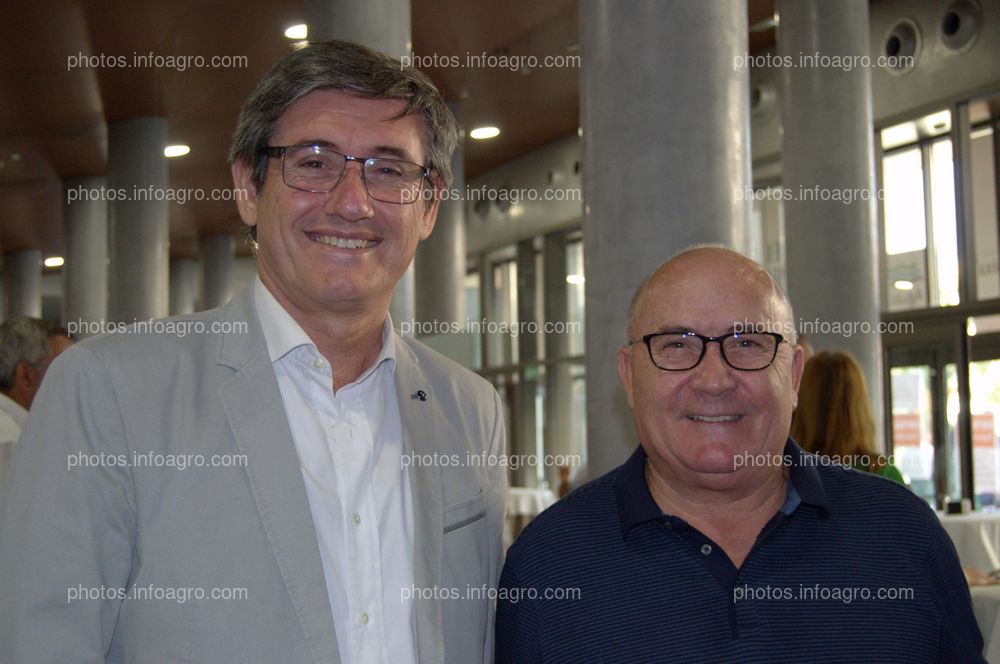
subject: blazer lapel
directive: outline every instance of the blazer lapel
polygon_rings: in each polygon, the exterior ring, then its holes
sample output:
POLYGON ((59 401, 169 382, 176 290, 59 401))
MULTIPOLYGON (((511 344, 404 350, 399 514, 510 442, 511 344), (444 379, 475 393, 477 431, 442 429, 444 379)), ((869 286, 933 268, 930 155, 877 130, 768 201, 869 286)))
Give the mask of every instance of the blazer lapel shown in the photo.
MULTIPOLYGON (((436 464, 410 464, 409 468, 414 516, 414 585, 418 588, 434 588, 440 584, 443 540, 443 500, 440 471, 436 464)), ((404 455, 433 454, 434 428, 433 416, 436 412, 433 392, 411 349, 400 336, 396 334, 396 386, 402 425, 404 455)), ((417 648, 420 662, 436 662, 444 660, 444 644, 441 606, 439 600, 415 600, 417 648)))
POLYGON ((223 320, 246 321, 249 327, 248 333, 224 335, 218 362, 236 369, 234 376, 220 391, 220 397, 238 447, 247 457, 246 470, 258 512, 300 624, 317 664, 340 663, 339 653, 316 535, 295 448, 259 322, 252 303, 252 281, 251 286, 227 304, 223 313, 223 320))

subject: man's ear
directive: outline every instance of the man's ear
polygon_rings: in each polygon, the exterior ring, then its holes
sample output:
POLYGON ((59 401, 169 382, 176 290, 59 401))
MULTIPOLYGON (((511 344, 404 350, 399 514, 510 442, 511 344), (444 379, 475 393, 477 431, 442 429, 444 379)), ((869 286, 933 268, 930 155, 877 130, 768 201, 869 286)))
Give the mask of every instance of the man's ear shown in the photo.
POLYGON ((29 363, 22 361, 17 364, 15 370, 15 384, 23 390, 31 390, 37 387, 37 373, 29 363))
POLYGON ((441 195, 444 190, 444 183, 437 171, 432 170, 428 177, 428 184, 431 188, 429 193, 433 194, 430 204, 426 203, 422 196, 420 201, 414 204, 422 206, 420 222, 419 237, 421 241, 427 239, 431 233, 435 225, 441 199, 441 195))
POLYGON ((792 383, 795 397, 793 406, 797 406, 798 393, 804 368, 805 361, 804 356, 804 350, 799 345, 794 346, 792 369, 792 383))
POLYGON ((231 169, 237 206, 243 223, 249 226, 255 226, 257 222, 257 191, 252 179, 253 168, 239 158, 232 164, 231 169))
POLYGON ((631 356, 630 354, 631 346, 620 346, 617 352, 617 368, 618 374, 624 388, 630 408, 634 408, 633 395, 631 356))

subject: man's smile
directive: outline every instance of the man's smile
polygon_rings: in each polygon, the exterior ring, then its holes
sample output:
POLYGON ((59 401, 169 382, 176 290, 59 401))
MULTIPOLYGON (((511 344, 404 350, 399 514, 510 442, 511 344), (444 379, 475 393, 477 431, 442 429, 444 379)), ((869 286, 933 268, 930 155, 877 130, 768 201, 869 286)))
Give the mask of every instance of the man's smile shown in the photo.
POLYGON ((315 242, 343 249, 366 249, 374 247, 381 242, 377 239, 370 239, 355 237, 346 237, 339 235, 309 232, 305 235, 315 242))
POLYGON ((695 422, 716 423, 727 423, 739 421, 742 417, 742 415, 735 414, 729 415, 719 415, 715 416, 703 415, 692 415, 687 415, 687 418, 695 422))

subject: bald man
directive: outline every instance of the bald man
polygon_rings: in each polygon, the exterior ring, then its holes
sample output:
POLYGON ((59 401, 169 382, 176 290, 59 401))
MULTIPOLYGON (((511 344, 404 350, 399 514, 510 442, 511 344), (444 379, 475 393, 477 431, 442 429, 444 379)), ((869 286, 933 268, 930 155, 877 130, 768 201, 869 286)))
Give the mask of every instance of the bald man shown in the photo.
POLYGON ((804 661, 981 662, 982 643, 955 550, 930 507, 903 487, 877 476, 823 464, 787 437, 803 365, 802 350, 797 347, 790 303, 770 275, 760 266, 728 248, 700 247, 682 252, 655 271, 640 287, 630 308, 626 343, 617 352, 618 371, 634 417, 639 446, 625 464, 575 491, 537 518, 510 549, 498 589, 497 662, 800 662, 804 661))

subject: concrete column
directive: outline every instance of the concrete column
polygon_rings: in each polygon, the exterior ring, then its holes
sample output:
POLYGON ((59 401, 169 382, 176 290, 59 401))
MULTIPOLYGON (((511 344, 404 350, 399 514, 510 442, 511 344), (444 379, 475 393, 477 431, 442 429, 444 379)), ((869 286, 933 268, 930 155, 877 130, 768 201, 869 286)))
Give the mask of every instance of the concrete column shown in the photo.
MULTIPOLYGON (((571 439, 572 423, 572 379, 569 362, 561 362, 557 364, 547 363, 545 370, 544 435, 545 453, 553 455, 584 455, 584 441, 571 439)), ((567 257, 566 232, 555 232, 543 237, 544 318, 545 322, 562 323, 568 320, 567 257)), ((544 335, 545 358, 549 361, 569 355, 569 334, 552 332, 544 335)), ((558 467, 546 467, 545 472, 549 487, 556 491, 560 483, 558 467)), ((579 469, 571 468, 571 474, 579 469)))
POLYGON ((168 185, 167 164, 162 152, 167 140, 167 122, 165 118, 147 117, 119 121, 109 126, 109 189, 124 191, 124 200, 111 201, 109 319, 129 323, 133 321, 167 316, 168 310, 169 263, 168 259, 169 241, 168 203, 162 194, 168 185))
POLYGON ((6 320, 21 316, 40 318, 42 314, 42 254, 40 250, 34 249, 4 253, 4 280, 6 300, 6 320))
POLYGON ((623 462, 637 443, 631 418, 615 367, 615 351, 623 342, 628 303, 637 287, 652 270, 680 249, 694 243, 734 244, 749 220, 749 206, 743 193, 750 184, 748 72, 734 65, 747 51, 748 37, 746 4, 729 0, 632 0, 584 0, 580 3, 581 67, 581 115, 583 134, 584 229, 587 275, 586 290, 586 343, 588 475, 595 477, 623 462))
MULTIPOLYGON (((783 185, 791 193, 785 204, 785 232, 788 293, 800 321, 876 323, 879 319, 875 196, 871 70, 860 66, 847 71, 836 67, 800 66, 784 68, 782 171, 783 185), (846 205, 834 192, 866 192, 870 195, 846 205)), ((798 60, 799 54, 844 57, 869 56, 869 26, 868 3, 864 0, 779 0, 778 54, 798 60)), ((882 423, 880 344, 877 334, 833 335, 810 329, 809 337, 816 349, 837 348, 850 352, 862 366, 870 389, 875 422, 882 423)))
POLYGON ((202 308, 207 309, 221 306, 229 300, 232 294, 231 290, 233 268, 235 259, 235 243, 233 236, 218 235, 201 238, 200 247, 202 262, 202 308))
MULTIPOLYGON (((523 366, 538 359, 537 335, 524 333, 517 336, 518 362, 522 367, 519 372, 517 399, 517 416, 514 424, 517 428, 514 449, 510 452, 526 458, 537 453, 539 442, 536 433, 537 420, 535 406, 539 375, 538 365, 523 366)), ((520 324, 535 320, 537 272, 533 239, 518 241, 516 254, 517 278, 517 319, 520 324)), ((524 465, 515 470, 512 479, 516 486, 533 487, 538 486, 538 468, 531 465, 524 465)))
POLYGON ((198 295, 198 272, 195 260, 191 258, 179 258, 170 261, 169 308, 170 316, 189 314, 195 312, 198 295))
MULTIPOLYGON (((63 270, 63 321, 70 322, 96 323, 106 319, 108 311, 108 204, 105 196, 88 196, 80 195, 71 203, 67 203, 65 215, 66 241, 66 261, 63 270)), ((66 181, 66 188, 90 192, 106 192, 107 180, 103 177, 88 177, 66 181)), ((79 329, 88 330, 87 325, 81 325, 79 329)))
MULTIPOLYGON (((411 53, 411 15, 410 0, 367 0, 360 2, 353 0, 307 0, 306 6, 309 41, 340 39, 359 43, 398 59, 411 53)), ((415 320, 415 287, 414 266, 412 262, 395 287, 389 313, 398 329, 401 322, 415 320)))
MULTIPOLYGON (((434 229, 429 238, 419 244, 415 260, 415 305, 416 319, 423 322, 440 321, 464 323, 463 309, 466 248, 465 237, 465 203, 460 197, 446 196, 441 202, 434 229)), ((454 178, 450 188, 462 193, 465 189, 464 168, 464 154, 461 142, 453 155, 452 164, 454 178)), ((460 119, 459 103, 453 103, 448 105, 454 114, 460 119)), ((424 205, 420 201, 414 205, 424 205)))
POLYGON ((308 40, 313 41, 329 39, 339 39, 357 42, 396 58, 409 54, 411 49, 411 13, 410 0, 366 0, 362 3, 355 0, 307 0, 308 40))

